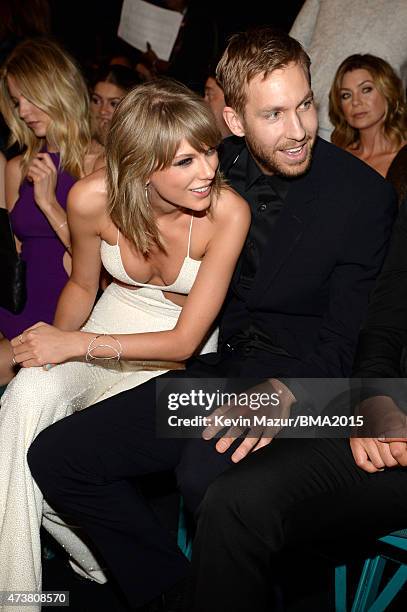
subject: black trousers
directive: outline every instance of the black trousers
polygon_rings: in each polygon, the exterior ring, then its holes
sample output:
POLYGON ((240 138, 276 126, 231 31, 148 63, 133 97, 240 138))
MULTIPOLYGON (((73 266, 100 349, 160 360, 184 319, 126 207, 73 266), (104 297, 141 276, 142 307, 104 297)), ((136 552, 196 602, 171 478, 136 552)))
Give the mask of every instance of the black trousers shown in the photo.
MULTIPOLYGON (((368 550, 376 537, 407 526, 407 468, 395 468, 369 475, 355 465, 347 439, 277 439, 222 475, 209 488, 200 509, 197 533, 193 550, 193 571, 196 583, 194 612, 246 612, 251 609, 260 612, 270 612, 272 578, 281 558, 291 551, 294 559, 296 553, 306 551, 337 555, 337 560, 350 559, 353 551, 368 550)), ((292 574, 291 579, 295 583, 296 577, 292 574)))
MULTIPOLYGON (((189 571, 189 564, 165 529, 161 527, 143 496, 134 485, 134 477, 175 469, 178 485, 188 509, 195 513, 209 484, 221 473, 232 465, 230 457, 236 445, 232 446, 229 452, 220 455, 214 448, 214 443, 201 440, 161 439, 156 437, 155 405, 156 401, 156 384, 154 379, 145 384, 117 395, 58 422, 40 433, 31 447, 27 458, 36 482, 51 505, 84 529, 132 606, 140 606, 173 585, 189 571)), ((241 381, 243 377, 267 377, 270 370, 281 376, 289 376, 290 362, 281 362, 281 357, 261 350, 246 350, 240 352, 205 355, 192 361, 185 372, 169 372, 163 377, 192 378, 206 378, 233 377, 241 381)))
MULTIPOLYGON (((134 484, 134 477, 175 469, 179 488, 190 511, 195 512, 208 486, 220 473, 231 465, 230 453, 220 454, 214 448, 214 443, 198 439, 161 439, 156 437, 156 418, 155 414, 156 384, 154 379, 145 384, 117 395, 58 422, 40 433, 29 450, 28 459, 32 473, 44 495, 54 508, 69 516, 73 523, 82 527, 103 559, 108 569, 133 607, 141 606, 172 586, 190 572, 190 564, 179 550, 173 537, 161 526, 143 495, 134 484)), ((168 373, 164 376, 178 377, 206 375, 219 378, 222 371, 219 365, 214 369, 198 363, 188 372, 168 373)))
MULTIPOLYGON (((142 475, 173 469, 188 508, 193 512, 197 509, 209 485, 223 472, 228 471, 212 485, 206 497, 200 522, 195 559, 200 576, 198 582, 199 610, 241 610, 256 609, 245 600, 244 584, 260 586, 270 568, 265 559, 311 533, 318 516, 318 533, 328 533, 332 529, 349 529, 354 515, 356 530, 363 529, 373 535, 404 526, 407 518, 407 477, 405 471, 391 470, 375 475, 368 475, 354 465, 347 441, 307 440, 275 440, 269 447, 252 455, 231 470, 230 452, 222 455, 215 451, 212 443, 201 440, 157 439, 155 431, 155 380, 118 395, 54 424, 39 435, 31 447, 28 458, 33 475, 48 501, 84 529, 132 606, 140 606, 173 585, 189 571, 189 565, 165 529, 161 527, 143 496, 129 479, 142 475), (241 588, 243 595, 234 600, 219 577, 230 571, 231 584, 243 567, 245 573, 241 588), (248 509, 247 519, 236 514, 236 508, 248 509), (250 533, 257 544, 251 549, 250 533)), ((214 358, 196 364, 186 373, 176 373, 180 377, 265 376, 274 371, 277 377, 290 375, 290 365, 276 358, 273 364, 268 354, 263 357, 258 353, 253 356, 214 358)), ((267 595, 263 585, 258 592, 261 602, 267 595)))

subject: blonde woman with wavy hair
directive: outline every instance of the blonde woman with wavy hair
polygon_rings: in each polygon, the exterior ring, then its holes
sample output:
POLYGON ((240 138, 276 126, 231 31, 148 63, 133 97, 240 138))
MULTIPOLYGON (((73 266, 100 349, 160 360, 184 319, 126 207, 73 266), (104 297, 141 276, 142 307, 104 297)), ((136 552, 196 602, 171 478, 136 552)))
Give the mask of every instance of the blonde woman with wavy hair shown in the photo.
MULTIPOLYGON (((331 139, 334 144, 348 151, 365 162, 386 178, 392 178, 394 166, 399 165, 396 158, 401 154, 405 159, 406 150, 401 153, 407 142, 407 108, 404 88, 401 80, 390 65, 384 59, 368 54, 355 54, 345 59, 337 70, 329 96, 329 115, 334 127, 331 139)), ((400 184, 398 189, 400 201, 406 190, 407 174, 404 171, 404 187, 400 184)))
POLYGON ((53 322, 58 297, 68 278, 71 266, 70 249, 71 240, 66 217, 66 200, 69 189, 75 181, 91 171, 94 159, 88 152, 90 147, 89 104, 86 85, 75 63, 61 47, 48 39, 38 38, 20 43, 9 56, 0 71, 0 110, 10 130, 10 145, 17 144, 23 152, 9 161, 6 168, 6 202, 14 232, 21 245, 21 255, 27 265, 27 302, 23 311, 17 316, 0 307, 0 331, 4 338, 0 342, 0 385, 8 382, 13 375, 12 354, 9 341, 38 320, 53 322))
MULTIPOLYGON (((250 215, 247 203, 225 184, 219 172, 217 149, 221 136, 205 101, 182 85, 169 80, 157 80, 137 86, 122 100, 114 113, 106 147, 107 170, 101 169, 81 180, 72 188, 68 200, 68 218, 72 241, 73 271, 59 299, 54 326, 41 322, 26 330, 12 342, 15 360, 22 368, 3 395, 0 416, 0 559, 7 559, 7 571, 0 571, 0 590, 39 590, 41 585, 39 530, 43 503, 39 489, 34 485, 26 460, 26 452, 35 436, 53 422, 103 399, 140 384, 169 370, 182 368, 184 361, 194 354, 217 351, 217 333, 214 323, 226 295, 231 277, 249 227, 250 215), (114 279, 93 308, 102 263, 114 279)), ((100 582, 105 579, 92 554, 48 507, 44 513, 44 525, 71 553, 76 570, 100 582)))

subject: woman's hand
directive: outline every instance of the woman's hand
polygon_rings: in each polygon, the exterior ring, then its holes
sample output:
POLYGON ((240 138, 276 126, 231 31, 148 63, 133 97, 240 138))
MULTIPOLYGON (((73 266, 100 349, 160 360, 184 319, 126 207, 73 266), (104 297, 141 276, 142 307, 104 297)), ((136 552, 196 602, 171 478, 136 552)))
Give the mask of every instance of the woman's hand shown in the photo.
POLYGON ((35 367, 61 363, 80 354, 80 348, 78 352, 78 341, 77 332, 70 332, 62 331, 55 327, 42 322, 39 322, 22 333, 11 341, 12 348, 15 362, 22 367, 35 367))
POLYGON ((57 171, 49 154, 47 153, 38 153, 29 165, 27 173, 27 178, 33 182, 34 190, 34 199, 39 208, 45 213, 57 203, 55 193, 57 178, 57 171))

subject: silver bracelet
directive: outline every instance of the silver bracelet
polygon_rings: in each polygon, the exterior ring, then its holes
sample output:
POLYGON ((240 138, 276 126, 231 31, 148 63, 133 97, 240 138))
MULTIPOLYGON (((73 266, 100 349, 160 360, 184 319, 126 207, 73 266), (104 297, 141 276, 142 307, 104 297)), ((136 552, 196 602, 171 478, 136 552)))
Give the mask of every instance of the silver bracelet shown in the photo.
POLYGON ((119 362, 123 351, 122 346, 119 340, 115 337, 110 334, 103 333, 95 336, 89 343, 88 347, 86 352, 85 359, 88 363, 93 360, 115 360, 119 362), (101 357, 93 355, 93 352, 99 348, 109 348, 115 354, 101 357), (95 345, 93 344, 100 338, 104 338, 106 337, 112 338, 117 344, 118 348, 116 348, 110 344, 104 343, 99 344, 95 345))
POLYGON ((57 230, 57 231, 68 224, 68 223, 69 222, 65 221, 56 228, 57 230))

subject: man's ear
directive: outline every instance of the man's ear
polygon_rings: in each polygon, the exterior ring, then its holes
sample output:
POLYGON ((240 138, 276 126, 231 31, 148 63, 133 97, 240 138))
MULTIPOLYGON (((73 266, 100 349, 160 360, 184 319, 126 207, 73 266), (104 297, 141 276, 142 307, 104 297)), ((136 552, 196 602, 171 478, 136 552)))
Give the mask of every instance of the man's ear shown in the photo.
POLYGON ((233 108, 226 106, 223 111, 223 115, 225 122, 233 134, 241 137, 245 135, 245 131, 243 127, 242 122, 239 116, 233 108))

